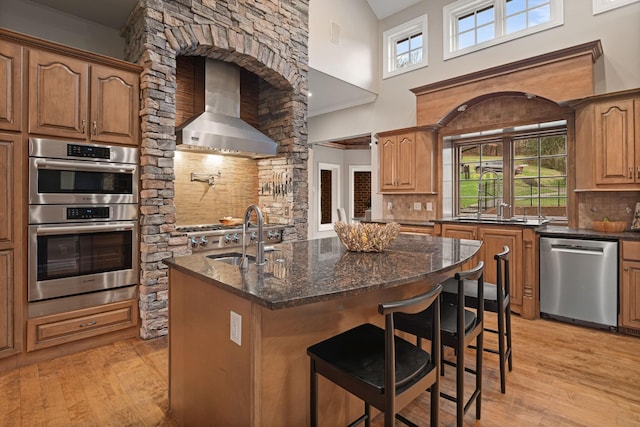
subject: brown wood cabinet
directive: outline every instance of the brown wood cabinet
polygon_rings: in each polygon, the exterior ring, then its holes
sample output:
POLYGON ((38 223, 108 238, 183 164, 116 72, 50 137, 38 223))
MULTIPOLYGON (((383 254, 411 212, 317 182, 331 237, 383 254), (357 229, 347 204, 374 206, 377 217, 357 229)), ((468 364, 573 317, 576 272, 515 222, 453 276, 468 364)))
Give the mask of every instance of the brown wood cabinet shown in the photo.
POLYGON ((471 224, 442 223, 436 225, 434 229, 434 235, 465 239, 480 240, 484 243, 477 256, 471 262, 466 264, 464 268, 471 268, 480 260, 485 261, 485 281, 496 283, 496 272, 494 255, 502 251, 505 245, 510 248, 510 287, 512 311, 520 314, 525 318, 533 319, 539 316, 539 308, 538 295, 539 291, 538 278, 538 240, 534 229, 524 227, 471 224))
POLYGON ((29 133, 53 136, 85 139, 89 141, 138 145, 139 83, 139 76, 136 72, 121 70, 50 52, 33 49, 29 51, 29 133))
POLYGON ((4 130, 17 131, 21 130, 21 107, 22 103, 21 94, 21 62, 22 47, 2 40, 0 40, 0 129, 4 130))
POLYGON ((594 99, 576 108, 576 190, 627 190, 636 191, 640 189, 640 94, 633 92, 610 95, 594 99))
POLYGON ((640 162, 635 156, 640 156, 640 144, 636 144, 636 138, 634 128, 634 121, 635 112, 634 104, 638 104, 638 100, 629 99, 612 102, 599 103, 595 105, 595 117, 596 121, 595 128, 595 184, 635 184, 640 183, 640 162))
POLYGON ((522 229, 516 228, 496 227, 480 226, 478 229, 478 239, 484 241, 480 253, 481 258, 485 263, 484 279, 489 282, 496 283, 497 279, 494 255, 503 251, 504 246, 510 247, 510 293, 511 303, 515 311, 520 312, 523 303, 522 294, 523 290, 522 281, 522 257, 521 253, 522 249, 522 229))
POLYGON ((21 352, 22 340, 21 325, 22 281, 21 277, 22 265, 22 247, 20 235, 22 214, 21 193, 22 192, 20 135, 0 134, 0 198, 0 358, 8 356, 21 352))
POLYGON ((137 299, 124 301, 58 314, 29 319, 27 323, 27 352, 79 340, 132 327, 138 324, 137 299))
POLYGON ((408 134, 392 135, 388 136, 382 139, 380 143, 380 183, 381 191, 390 190, 413 190, 415 186, 416 177, 414 160, 416 151, 415 133, 406 133, 408 134))
POLYGON ((433 226, 415 226, 401 225, 400 227, 400 231, 401 233, 424 234, 429 235, 433 235, 433 226))
POLYGON ((378 139, 380 166, 380 193, 413 193, 432 194, 433 171, 433 142, 436 134, 428 128, 411 128, 394 131, 384 132, 377 135, 378 139))
POLYGON ((621 241, 622 251, 620 290, 620 309, 619 326, 622 328, 628 328, 633 330, 634 334, 640 335, 640 241, 621 241))

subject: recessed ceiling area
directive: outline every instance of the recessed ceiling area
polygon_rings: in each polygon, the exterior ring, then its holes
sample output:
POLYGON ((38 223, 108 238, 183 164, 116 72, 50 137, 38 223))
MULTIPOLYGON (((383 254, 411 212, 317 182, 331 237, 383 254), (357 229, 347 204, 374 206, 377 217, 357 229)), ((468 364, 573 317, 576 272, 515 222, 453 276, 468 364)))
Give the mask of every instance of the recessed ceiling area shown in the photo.
POLYGON ((372 138, 370 135, 364 135, 355 137, 318 143, 313 145, 316 145, 344 150, 357 149, 370 149, 372 138))

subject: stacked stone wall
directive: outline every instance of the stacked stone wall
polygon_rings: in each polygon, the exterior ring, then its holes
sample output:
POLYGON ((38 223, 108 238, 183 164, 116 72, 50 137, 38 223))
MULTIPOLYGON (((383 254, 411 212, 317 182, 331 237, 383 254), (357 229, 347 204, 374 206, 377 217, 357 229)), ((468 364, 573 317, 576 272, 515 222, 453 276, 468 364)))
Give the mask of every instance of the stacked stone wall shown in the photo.
POLYGON ((176 233, 176 211, 174 200, 174 155, 176 147, 175 121, 176 57, 180 55, 197 55, 234 63, 261 77, 259 104, 259 129, 279 143, 278 158, 259 161, 259 172, 277 165, 293 175, 293 191, 288 200, 277 202, 268 198, 259 200, 274 221, 294 226, 285 234, 288 239, 307 238, 307 142, 308 0, 141 0, 131 15, 123 34, 127 42, 126 53, 127 59, 142 65, 141 84, 141 192, 140 196, 141 258, 140 297, 141 337, 146 339, 168 334, 168 271, 163 259, 188 253, 187 238, 176 233))

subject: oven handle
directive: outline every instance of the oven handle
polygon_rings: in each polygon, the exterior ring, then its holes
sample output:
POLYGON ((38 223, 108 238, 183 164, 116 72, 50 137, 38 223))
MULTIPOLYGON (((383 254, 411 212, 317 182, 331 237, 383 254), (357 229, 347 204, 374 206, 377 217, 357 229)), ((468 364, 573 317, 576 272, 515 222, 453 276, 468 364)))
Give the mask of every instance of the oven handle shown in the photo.
POLYGON ((121 165, 99 164, 94 164, 87 162, 78 163, 78 162, 58 160, 42 159, 35 159, 35 166, 39 169, 46 169, 63 168, 72 170, 91 171, 98 171, 103 172, 107 171, 111 172, 130 173, 134 173, 137 167, 136 165, 121 165))
POLYGON ((94 232, 122 231, 125 230, 133 230, 136 225, 135 223, 128 223, 124 224, 104 225, 73 226, 38 226, 35 233, 40 236, 45 235, 66 234, 64 233, 74 234, 94 232))

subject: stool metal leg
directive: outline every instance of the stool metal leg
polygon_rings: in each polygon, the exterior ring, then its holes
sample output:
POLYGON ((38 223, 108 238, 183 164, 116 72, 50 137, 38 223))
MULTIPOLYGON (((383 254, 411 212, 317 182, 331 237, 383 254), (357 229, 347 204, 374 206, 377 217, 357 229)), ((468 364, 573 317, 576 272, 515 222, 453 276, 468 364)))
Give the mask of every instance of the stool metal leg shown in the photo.
POLYGON ((318 391, 317 380, 317 376, 315 368, 315 361, 311 358, 310 367, 310 427, 317 427, 318 423, 317 410, 317 395, 318 391))
POLYGON ((500 371, 501 393, 505 394, 506 390, 505 367, 506 360, 505 339, 505 314, 504 307, 502 307, 502 304, 499 304, 498 321, 498 342, 499 364, 500 371))

